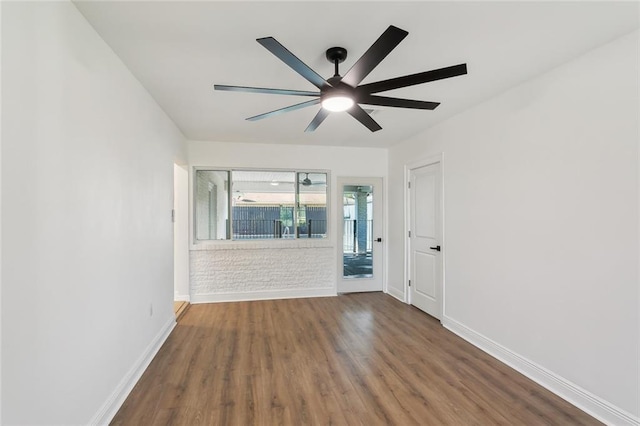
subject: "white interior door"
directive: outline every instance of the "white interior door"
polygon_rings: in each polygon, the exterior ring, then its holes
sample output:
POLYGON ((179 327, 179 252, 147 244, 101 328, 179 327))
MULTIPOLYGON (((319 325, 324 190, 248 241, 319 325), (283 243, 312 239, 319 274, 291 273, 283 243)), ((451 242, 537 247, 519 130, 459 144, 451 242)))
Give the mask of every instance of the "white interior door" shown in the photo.
POLYGON ((339 246, 338 269, 338 293, 382 291, 383 287, 383 246, 382 242, 383 228, 383 219, 382 178, 352 178, 338 177, 338 212, 337 241, 339 246))
POLYGON ((441 162, 431 164, 409 169, 409 281, 410 303, 429 314, 437 318, 441 318, 442 308, 443 283, 442 234, 442 185, 441 162))

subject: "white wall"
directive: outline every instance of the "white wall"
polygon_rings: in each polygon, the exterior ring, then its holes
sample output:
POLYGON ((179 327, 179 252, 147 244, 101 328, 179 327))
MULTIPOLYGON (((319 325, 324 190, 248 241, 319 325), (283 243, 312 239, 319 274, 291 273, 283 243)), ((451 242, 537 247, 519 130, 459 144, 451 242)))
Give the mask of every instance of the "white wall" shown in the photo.
POLYGON ((188 204, 189 196, 189 192, 188 188, 189 184, 188 167, 174 164, 174 202, 173 207, 175 212, 174 227, 174 300, 189 301, 189 209, 188 204))
POLYGON ((107 422, 136 375, 174 324, 171 301, 173 297, 173 253, 171 217, 174 161, 179 161, 184 138, 176 127, 70 2, 2 2, 2 241, 2 417, 2 424, 86 424, 92 421, 107 422))
POLYGON ((446 293, 444 324, 498 352, 532 368, 546 383, 600 417, 617 424, 637 420, 639 412, 638 373, 639 348, 638 283, 638 143, 639 137, 638 32, 591 52, 472 109, 390 150, 389 155, 390 292, 404 297, 403 170, 404 164, 440 152, 444 152, 446 293), (552 378, 558 378, 563 382, 554 384, 552 378))
POLYGON ((337 276, 336 260, 339 247, 336 241, 338 194, 336 184, 338 176, 382 177, 386 181, 387 171, 387 151, 383 149, 261 144, 246 144, 215 142, 191 141, 187 145, 190 166, 229 168, 261 168, 307 170, 328 170, 331 178, 330 193, 329 236, 326 240, 308 241, 240 241, 204 242, 192 246, 190 268, 191 301, 196 302, 269 298, 336 295, 337 276))

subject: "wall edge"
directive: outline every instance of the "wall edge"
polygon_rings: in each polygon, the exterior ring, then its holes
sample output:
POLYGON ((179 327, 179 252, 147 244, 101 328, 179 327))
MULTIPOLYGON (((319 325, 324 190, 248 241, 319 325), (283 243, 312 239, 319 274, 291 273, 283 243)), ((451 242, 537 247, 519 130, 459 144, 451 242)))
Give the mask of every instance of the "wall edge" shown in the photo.
POLYGON ((640 419, 611 403, 597 396, 568 380, 511 350, 463 324, 447 316, 443 316, 442 325, 450 331, 502 362, 514 369, 585 412, 606 424, 622 426, 640 426, 640 419))
POLYGON ((88 423, 91 425, 105 425, 109 424, 147 368, 176 325, 176 320, 173 314, 150 343, 139 358, 133 365, 104 403, 88 423))

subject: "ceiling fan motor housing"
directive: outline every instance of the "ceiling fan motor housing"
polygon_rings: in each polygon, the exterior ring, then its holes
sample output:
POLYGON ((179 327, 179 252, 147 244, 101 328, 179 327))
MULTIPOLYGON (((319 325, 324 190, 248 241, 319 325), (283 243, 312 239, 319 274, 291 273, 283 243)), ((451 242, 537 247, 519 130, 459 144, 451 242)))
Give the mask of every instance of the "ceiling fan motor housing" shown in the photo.
POLYGON ((341 76, 335 76, 328 79, 327 80, 330 86, 323 87, 321 90, 321 100, 328 96, 343 96, 354 97, 354 88, 346 84, 341 82, 341 76))

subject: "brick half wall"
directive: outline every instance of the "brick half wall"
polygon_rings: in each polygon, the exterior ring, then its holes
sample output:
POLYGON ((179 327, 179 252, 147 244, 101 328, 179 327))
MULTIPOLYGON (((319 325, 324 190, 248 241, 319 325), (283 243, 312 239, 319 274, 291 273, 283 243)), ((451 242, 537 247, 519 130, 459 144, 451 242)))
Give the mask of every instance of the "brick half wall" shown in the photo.
POLYGON ((322 296, 333 295, 336 291, 336 283, 335 248, 330 246, 322 247, 310 247, 306 246, 284 247, 272 243, 269 247, 250 247, 256 244, 248 243, 246 248, 238 244, 232 248, 201 250, 195 250, 190 252, 190 264, 191 298, 194 303, 236 300, 243 300, 322 296))

